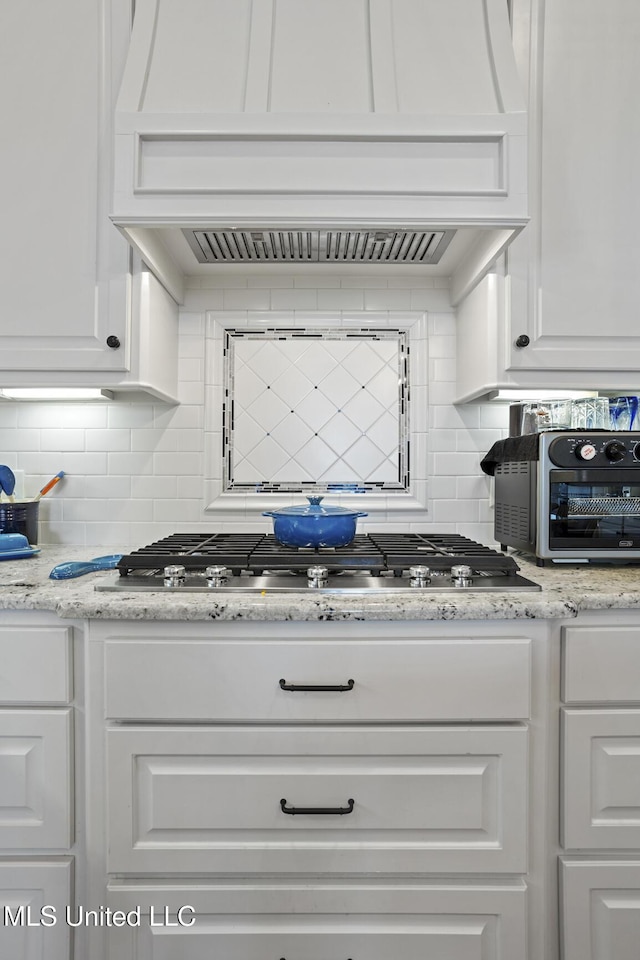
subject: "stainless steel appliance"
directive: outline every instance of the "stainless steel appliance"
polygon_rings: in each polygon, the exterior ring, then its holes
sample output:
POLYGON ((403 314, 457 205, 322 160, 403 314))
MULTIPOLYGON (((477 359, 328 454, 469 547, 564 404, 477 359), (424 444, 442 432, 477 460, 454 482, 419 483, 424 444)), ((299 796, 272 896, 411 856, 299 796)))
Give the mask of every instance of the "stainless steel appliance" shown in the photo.
POLYGON ((459 535, 397 534, 357 535, 348 546, 332 548, 291 548, 280 543, 270 534, 190 533, 173 535, 122 557, 118 565, 118 574, 96 584, 96 591, 149 591, 271 593, 315 592, 339 594, 418 592, 459 592, 538 591, 541 586, 520 576, 514 559, 459 535))
POLYGON ((539 434, 535 448, 537 459, 525 459, 518 456, 517 438, 503 442, 506 455, 503 461, 498 450, 495 456, 495 537, 504 549, 508 546, 535 554, 541 564, 548 560, 600 560, 628 562, 640 562, 640 433, 628 431, 559 431, 539 434))

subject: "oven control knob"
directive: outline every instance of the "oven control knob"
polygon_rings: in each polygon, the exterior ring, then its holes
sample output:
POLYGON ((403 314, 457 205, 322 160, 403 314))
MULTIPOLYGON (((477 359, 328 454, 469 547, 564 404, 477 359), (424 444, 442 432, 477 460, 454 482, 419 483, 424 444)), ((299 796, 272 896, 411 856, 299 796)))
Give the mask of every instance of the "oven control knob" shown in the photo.
POLYGON ((473 572, 470 566, 462 564, 463 565, 456 565, 451 567, 451 577, 456 586, 472 586, 472 576, 473 572))
POLYGON ((431 572, 429 567, 425 565, 415 565, 409 567, 410 585, 412 587, 424 587, 429 585, 431 581, 431 572))
POLYGON ((224 585, 228 578, 229 572, 227 567, 223 565, 206 566, 205 573, 208 586, 213 587, 219 587, 224 585))
POLYGON ((596 448, 593 444, 585 442, 578 445, 575 450, 575 454, 578 459, 589 461, 593 459, 597 454, 596 448))
POLYGON ((168 587, 179 587, 185 584, 186 578, 186 573, 184 565, 170 565, 165 567, 164 568, 164 585, 168 587))
POLYGON ((308 586, 311 588, 318 588, 326 586, 328 582, 328 567, 318 565, 307 568, 308 586))
POLYGON ((640 442, 639 442, 634 445, 633 451, 633 455, 636 461, 640 461, 640 442))
POLYGON ((624 444, 619 441, 611 441, 605 445, 604 451, 608 460, 612 462, 618 462, 624 459, 627 450, 624 444))

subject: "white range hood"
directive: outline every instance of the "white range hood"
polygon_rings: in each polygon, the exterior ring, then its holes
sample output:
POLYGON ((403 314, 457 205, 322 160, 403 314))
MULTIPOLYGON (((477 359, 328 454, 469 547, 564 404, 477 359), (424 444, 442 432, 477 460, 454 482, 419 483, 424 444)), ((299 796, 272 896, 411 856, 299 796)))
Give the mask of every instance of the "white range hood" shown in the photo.
POLYGON ((485 274, 527 220, 527 119, 511 43, 507 0, 137 0, 132 37, 115 116, 115 164, 112 218, 174 297, 181 302, 185 279, 250 263, 251 267, 303 264, 306 269, 416 271, 451 278, 452 302, 459 302, 485 274))

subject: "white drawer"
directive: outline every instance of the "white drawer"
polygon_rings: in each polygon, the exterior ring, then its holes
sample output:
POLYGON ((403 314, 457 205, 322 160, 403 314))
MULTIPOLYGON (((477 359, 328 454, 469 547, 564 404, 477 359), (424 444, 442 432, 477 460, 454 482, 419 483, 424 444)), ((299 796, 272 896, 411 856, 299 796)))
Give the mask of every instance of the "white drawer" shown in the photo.
POLYGON ((608 702, 640 702, 640 627, 571 626, 563 628, 563 698, 566 703, 589 702, 599 703, 608 702))
POLYGON ((527 729, 523 726, 418 728, 413 726, 344 728, 299 726, 114 728, 108 731, 109 871, 118 873, 142 871, 223 873, 284 872, 526 872, 527 729))
POLYGON ((32 960, 39 957, 48 960, 69 960, 71 931, 65 922, 66 905, 71 905, 71 883, 72 863, 68 857, 57 860, 0 860, 0 916, 5 922, 0 921, 0 957, 10 960, 32 960), (24 921, 14 924, 5 917, 5 907, 10 909, 12 918, 24 921), (43 917, 45 925, 37 925, 41 917, 40 911, 43 906, 51 908, 43 917), (26 917, 31 917, 33 926, 27 926, 26 917), (50 924, 50 917, 56 918, 56 924, 50 924))
POLYGON ((20 703, 68 703, 72 697, 71 674, 71 637, 69 627, 34 627, 0 626, 0 702, 9 704, 20 703))
POLYGON ((640 860, 574 860, 562 858, 560 875, 563 912, 561 922, 562 960, 637 960, 639 955, 640 931, 640 860))
POLYGON ((406 720, 520 720, 530 716, 530 640, 525 638, 465 638, 422 640, 323 639, 274 641, 226 640, 137 640, 121 638, 106 641, 106 717, 112 719, 146 720, 329 721, 406 720), (311 691, 282 689, 281 680, 288 686, 336 686, 348 689, 311 691))
POLYGON ((596 710, 568 708, 563 711, 563 845, 569 849, 619 849, 640 848, 640 710, 596 710))
POLYGON ((299 888, 287 881, 277 886, 248 882, 240 889, 200 880, 162 888, 143 884, 109 885, 108 905, 114 910, 141 910, 140 927, 110 928, 108 960, 176 960, 210 960, 214 957, 249 960, 284 957, 293 960, 315 960, 359 958, 370 960, 415 960, 426 957, 447 960, 526 960, 526 887, 519 881, 494 885, 486 881, 463 886, 450 879, 440 884, 403 883, 394 888, 393 882, 374 883, 309 884, 299 888), (182 912, 183 922, 195 921, 191 927, 179 927, 176 912, 187 904, 195 910, 182 912), (157 923, 166 915, 174 926, 157 923))
POLYGON ((0 848, 10 849, 31 848, 68 848, 71 844, 72 809, 71 798, 70 744, 71 732, 71 709, 57 709, 35 710, 0 710, 0 848))

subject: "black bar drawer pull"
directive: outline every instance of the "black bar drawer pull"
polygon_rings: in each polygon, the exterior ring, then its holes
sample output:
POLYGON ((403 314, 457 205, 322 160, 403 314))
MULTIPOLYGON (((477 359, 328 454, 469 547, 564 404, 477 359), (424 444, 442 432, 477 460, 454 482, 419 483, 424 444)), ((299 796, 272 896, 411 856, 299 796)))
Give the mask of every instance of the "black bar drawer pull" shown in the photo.
POLYGON ((347 684, 325 685, 319 685, 299 684, 287 683, 285 679, 279 679, 279 685, 282 690, 291 691, 329 691, 340 692, 352 690, 355 682, 353 679, 348 679, 347 684))
POLYGON ((331 815, 343 815, 350 814, 354 808, 354 799, 347 800, 348 807, 300 807, 286 806, 287 802, 283 797, 280 802, 281 809, 283 813, 291 815, 301 814, 322 815, 328 814, 331 815))

